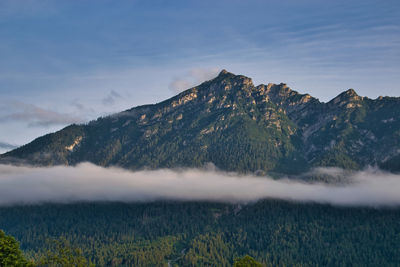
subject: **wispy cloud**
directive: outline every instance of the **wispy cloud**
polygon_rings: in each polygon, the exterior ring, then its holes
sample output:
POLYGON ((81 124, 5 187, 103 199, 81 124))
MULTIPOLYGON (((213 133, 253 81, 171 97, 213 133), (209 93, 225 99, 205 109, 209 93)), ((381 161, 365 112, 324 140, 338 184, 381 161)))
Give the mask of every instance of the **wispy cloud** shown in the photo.
POLYGON ((0 149, 13 149, 17 147, 17 145, 10 144, 5 142, 1 142, 0 140, 0 149))
POLYGON ((9 111, 5 114, 0 115, 0 122, 17 121, 26 122, 30 126, 48 127, 54 125, 62 125, 74 123, 82 122, 82 118, 73 114, 62 113, 55 111, 39 107, 35 105, 22 102, 11 102, 13 103, 3 104, 3 111, 4 110, 9 111))
MULTIPOLYGON (((285 179, 275 180, 269 177, 242 176, 232 173, 227 173, 210 170, 189 169, 185 170, 171 170, 167 169, 151 171, 140 171, 134 172, 118 168, 104 168, 87 163, 83 163, 75 167, 62 166, 45 168, 19 167, 7 165, 0 165, 0 205, 6 205, 30 203, 57 202, 66 203, 78 201, 150 201, 167 199, 178 200, 200 200, 226 202, 252 202, 261 199, 270 198, 294 201, 326 203, 335 205, 356 206, 400 206, 400 195, 398 191, 400 184, 400 175, 392 174, 373 169, 357 172, 346 173, 348 181, 339 185, 333 185, 321 183, 308 183, 301 180, 285 179)), ((347 172, 337 169, 320 169, 316 172, 335 176, 342 175, 347 172)))
POLYGON ((180 77, 175 77, 175 79, 169 84, 169 88, 172 92, 177 93, 178 93, 197 85, 205 81, 210 79, 215 78, 220 70, 219 68, 210 68, 206 69, 202 68, 194 68, 189 71, 180 77))
POLYGON ((0 154, 1 154, 16 148, 19 146, 12 144, 5 142, 1 142, 0 140, 0 154))
POLYGON ((118 99, 122 99, 122 96, 120 94, 113 90, 111 90, 109 94, 101 100, 104 105, 114 105, 115 103, 118 99))

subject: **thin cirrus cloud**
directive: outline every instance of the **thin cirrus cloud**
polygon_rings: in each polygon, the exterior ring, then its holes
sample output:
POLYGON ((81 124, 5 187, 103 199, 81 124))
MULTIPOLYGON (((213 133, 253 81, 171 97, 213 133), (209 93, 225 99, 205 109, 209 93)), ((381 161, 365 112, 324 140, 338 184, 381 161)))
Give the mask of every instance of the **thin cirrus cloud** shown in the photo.
POLYGON ((400 175, 388 173, 375 169, 369 169, 357 172, 348 172, 338 169, 315 169, 314 173, 333 176, 346 176, 346 181, 337 184, 311 183, 298 179, 282 179, 276 180, 269 177, 259 177, 222 172, 210 169, 191 169, 173 170, 169 169, 136 171, 135 172, 114 167, 104 168, 88 163, 83 163, 76 166, 36 167, 0 165, 0 205, 52 203, 69 203, 85 201, 112 201, 137 202, 163 200, 202 201, 211 201, 233 203, 248 203, 267 198, 304 202, 312 202, 342 206, 370 206, 375 207, 400 206, 400 195, 398 191, 400 184, 400 175))

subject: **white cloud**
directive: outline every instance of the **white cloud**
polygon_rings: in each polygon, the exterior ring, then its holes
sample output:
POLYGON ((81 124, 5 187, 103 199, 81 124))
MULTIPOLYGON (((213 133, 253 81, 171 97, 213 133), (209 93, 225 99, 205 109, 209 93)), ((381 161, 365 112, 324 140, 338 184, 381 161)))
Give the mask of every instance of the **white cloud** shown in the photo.
POLYGON ((62 125, 74 123, 82 122, 82 118, 73 114, 62 113, 55 111, 47 109, 31 104, 16 101, 11 103, 4 104, 6 107, 7 113, 3 115, 0 115, 0 122, 13 121, 20 121, 28 123, 29 126, 36 126, 47 127, 53 125, 62 125))
POLYGON ((194 68, 189 71, 184 75, 181 77, 176 77, 169 85, 170 91, 171 89, 174 93, 178 93, 197 85, 198 85, 203 82, 211 79, 216 77, 218 74, 220 70, 219 68, 194 68))
POLYGON ((169 84, 169 88, 174 92, 172 93, 178 93, 190 88, 193 86, 193 83, 186 80, 181 80, 183 79, 176 78, 169 84))
MULTIPOLYGON (((318 183, 307 183, 301 180, 285 179, 275 180, 269 177, 242 176, 232 173, 227 173, 210 170, 189 169, 185 170, 171 170, 167 169, 151 171, 138 171, 134 172, 118 168, 105 168, 86 163, 73 167, 60 166, 45 168, 38 168, 22 166, 0 165, 0 205, 52 202, 99 201, 149 201, 166 199, 181 200, 199 200, 229 202, 250 202, 266 198, 273 198, 293 201, 327 203, 335 205, 362 206, 400 206, 400 195, 397 190, 400 186, 400 175, 392 174, 373 169, 358 172, 348 173, 348 184, 335 185, 318 183)), ((337 170, 326 170, 331 175, 341 175, 345 173, 337 170)))

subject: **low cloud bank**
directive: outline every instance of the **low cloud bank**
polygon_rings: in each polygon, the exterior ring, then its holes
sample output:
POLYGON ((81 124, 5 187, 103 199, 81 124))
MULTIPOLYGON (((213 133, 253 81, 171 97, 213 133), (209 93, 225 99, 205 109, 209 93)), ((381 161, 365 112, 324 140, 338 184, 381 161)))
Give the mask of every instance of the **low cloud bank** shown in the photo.
POLYGON ((283 179, 275 180, 269 177, 244 176, 212 170, 189 169, 181 170, 130 171, 118 168, 104 168, 88 163, 84 163, 73 167, 62 166, 43 168, 37 168, 22 166, 0 165, 0 205, 27 204, 48 202, 65 203, 81 201, 148 201, 168 199, 173 200, 200 200, 226 202, 250 202, 266 198, 270 198, 306 202, 315 202, 346 206, 400 206, 400 175, 392 174, 373 169, 350 173, 337 169, 316 169, 315 173, 327 173, 332 176, 339 175, 347 175, 347 183, 336 184, 310 183, 295 179, 283 179))

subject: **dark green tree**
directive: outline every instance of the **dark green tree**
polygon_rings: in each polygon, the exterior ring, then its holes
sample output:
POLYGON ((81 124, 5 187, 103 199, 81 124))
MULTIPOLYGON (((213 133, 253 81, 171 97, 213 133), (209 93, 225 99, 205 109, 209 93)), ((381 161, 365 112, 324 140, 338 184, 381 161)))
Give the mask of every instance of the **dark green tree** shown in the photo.
POLYGON ((255 260, 255 259, 248 255, 245 256, 241 258, 236 258, 234 262, 234 267, 262 267, 263 265, 255 260))
POLYGON ((21 250, 20 251, 19 243, 11 236, 6 235, 1 229, 0 231, 0 266, 21 267, 34 266, 34 264, 26 260, 21 250))
POLYGON ((95 266, 92 264, 84 257, 81 249, 73 246, 71 244, 66 238, 61 238, 58 240, 54 240, 50 241, 50 249, 48 250, 46 255, 42 257, 39 263, 39 266, 58 267, 85 267, 89 266, 91 267, 95 266))

